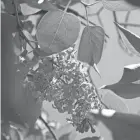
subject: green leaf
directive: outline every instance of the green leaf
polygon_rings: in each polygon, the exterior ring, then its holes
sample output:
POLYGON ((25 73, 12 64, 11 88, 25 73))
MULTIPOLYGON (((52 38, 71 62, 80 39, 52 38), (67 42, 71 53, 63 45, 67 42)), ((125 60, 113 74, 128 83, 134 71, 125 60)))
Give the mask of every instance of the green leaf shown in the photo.
POLYGON ((45 17, 43 17, 38 25, 37 30, 37 34, 36 34, 38 42, 40 46, 40 49, 44 51, 49 55, 60 52, 66 49, 74 44, 78 37, 80 29, 80 23, 77 17, 71 14, 65 13, 64 17, 60 25, 60 27, 56 35, 56 32, 57 30, 63 14, 63 11, 49 11, 48 13, 43 16, 45 17), (54 35, 55 36, 55 40, 54 37, 54 35), (54 41, 52 40, 54 39, 54 41), (52 42, 53 41, 53 44, 52 42))
POLYGON ((101 92, 103 92, 102 95, 103 95, 101 99, 104 104, 110 109, 112 109, 118 112, 127 113, 129 112, 129 109, 127 105, 121 98, 117 96, 111 91, 106 89, 102 89, 101 92))
POLYGON ((88 63, 91 66, 95 65, 93 64, 98 64, 101 58, 102 53, 103 49, 104 41, 105 34, 103 29, 101 27, 97 26, 91 27, 93 26, 88 26, 84 28, 81 39, 78 52, 78 60, 80 60, 80 61, 88 63))
POLYGON ((131 53, 134 55, 136 55, 140 57, 140 37, 127 29, 123 27, 117 23, 115 23, 118 28, 120 31, 120 35, 122 39, 122 41, 121 39, 123 46, 124 44, 123 48, 128 54, 131 53))
POLYGON ((42 9, 35 8, 30 6, 26 3, 22 3, 21 5, 20 3, 20 8, 23 15, 31 15, 36 13, 40 11, 42 9))
POLYGON ((7 16, 7 14, 2 14, 2 61, 2 107, 2 116, 6 121, 10 121, 17 124, 24 126, 25 123, 27 123, 30 127, 33 126, 37 118, 40 114, 40 109, 42 105, 42 101, 38 101, 37 103, 34 97, 34 96, 27 86, 25 86, 25 83, 23 84, 24 79, 22 74, 18 71, 17 73, 17 65, 15 65, 15 54, 13 50, 14 46, 12 40, 13 42, 12 32, 15 31, 16 27, 15 29, 16 24, 14 25, 13 26, 14 21, 12 21, 13 19, 10 20, 10 15, 8 19, 7 16))
POLYGON ((129 83, 133 82, 133 83, 139 80, 140 80, 140 63, 138 64, 133 64, 125 66, 124 69, 122 77, 119 82, 120 83, 129 83))
POLYGON ((138 6, 140 7, 140 1, 136 0, 125 0, 128 2, 133 5, 138 6))
POLYGON ((80 139, 82 140, 100 140, 100 137, 94 136, 92 137, 88 137, 80 139))
POLYGON ((116 94, 121 97, 126 99, 130 99, 140 97, 140 85, 139 84, 127 83, 123 84, 119 83, 115 83, 117 84, 108 85, 104 87, 104 89, 108 89, 111 90, 116 94))
POLYGON ((113 140, 131 140, 136 139, 134 140, 139 140, 140 136, 140 116, 138 115, 130 114, 126 113, 128 114, 116 112, 112 111, 114 110, 103 109, 103 110, 99 112, 99 110, 93 110, 90 114, 92 117, 97 119, 98 120, 103 122, 108 129, 112 132, 113 140))
MULTIPOLYGON (((6 13, 13 14, 15 13, 14 4, 13 6, 12 0, 2 0, 2 1, 4 5, 4 10, 6 13)), ((19 6, 19 2, 20 4, 21 0, 15 0, 15 2, 17 5, 18 6, 19 6)))
POLYGON ((124 67, 124 71, 122 77, 119 82, 115 83, 116 84, 108 85, 104 86, 103 89, 108 89, 114 92, 114 94, 116 94, 121 97, 128 99, 130 99, 140 97, 140 85, 138 81, 140 80, 140 65, 138 64, 131 64, 133 65, 129 65, 124 67))
POLYGON ((104 7, 105 8, 112 11, 129 11, 138 9, 138 7, 136 6, 134 6, 124 0, 102 0, 102 3, 104 7))
POLYGON ((2 1, 4 5, 4 11, 8 13, 13 14, 14 12, 14 8, 12 4, 12 1, 10 0, 11 1, 7 0, 2 0, 2 1))
POLYGON ((38 1, 39 0, 23 0, 27 5, 33 7, 34 8, 41 9, 47 11, 53 11, 57 10, 57 8, 47 0, 44 0, 43 3, 39 4, 38 1))
POLYGON ((1 56, 2 68, 2 87, 1 98, 2 100, 1 104, 1 108, 2 118, 7 121, 14 121, 18 123, 23 125, 23 123, 20 119, 16 114, 10 103, 10 95, 13 96, 10 94, 14 93, 14 86, 15 88, 14 82, 13 82, 15 78, 14 75, 15 68, 14 65, 15 59, 15 55, 13 51, 13 40, 12 33, 17 31, 16 25, 16 19, 8 14, 2 13, 1 16, 1 46, 2 52, 1 56))
MULTIPOLYGON (((66 6, 69 1, 70 0, 53 0, 58 4, 66 6)), ((71 4, 69 5, 73 5, 81 2, 80 1, 80 0, 72 0, 71 4)))
MULTIPOLYGON (((12 34, 12 33, 17 32, 17 21, 16 21, 16 18, 14 16, 11 16, 11 15, 4 13, 1 14, 1 20, 2 20, 2 23, 4 28, 4 24, 7 24, 5 25, 7 27, 3 29, 4 30, 5 29, 5 31, 6 31, 6 29, 9 30, 9 32, 7 31, 7 33, 9 33, 10 36, 10 33, 12 34)), ((6 33, 6 32, 5 32, 6 33)))

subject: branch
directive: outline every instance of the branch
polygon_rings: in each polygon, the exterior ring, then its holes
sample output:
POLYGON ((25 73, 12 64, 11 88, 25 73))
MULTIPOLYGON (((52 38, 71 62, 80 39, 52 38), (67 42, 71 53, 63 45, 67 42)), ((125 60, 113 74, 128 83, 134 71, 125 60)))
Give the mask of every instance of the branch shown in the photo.
POLYGON ((103 27, 103 25, 102 21, 100 17, 100 13, 103 11, 104 7, 101 7, 96 13, 88 14, 88 16, 97 16, 99 22, 102 27, 103 27))
POLYGON ((127 26, 136 27, 140 27, 140 24, 136 24, 128 23, 120 23, 118 24, 122 25, 126 27, 127 26))
POLYGON ((55 135, 46 121, 40 116, 39 117, 39 118, 45 125, 48 129, 49 131, 52 135, 54 139, 54 140, 58 140, 57 139, 55 135))
MULTIPOLYGON (((128 11, 125 17, 125 23, 128 23, 129 17, 131 12, 129 11, 128 11)), ((127 25, 123 26, 126 28, 127 28, 127 25)))
MULTIPOLYGON (((85 21, 87 20, 84 16, 80 14, 76 11, 70 8, 68 8, 67 11, 68 12, 73 14, 79 17, 85 21)), ((56 5, 59 9, 64 10, 66 8, 64 6, 60 5, 56 5)), ((89 24, 94 25, 92 26, 96 26, 97 25, 89 20, 89 24)), ((106 34, 104 35, 108 38, 110 37, 106 34)), ((83 25, 87 25, 85 23, 81 22, 83 25)))
MULTIPOLYGON (((121 36, 117 27, 115 25, 118 36, 118 41, 120 46, 121 46, 120 41, 121 40, 122 40, 121 36)), ((113 14, 114 22, 118 23, 117 16, 116 17, 116 12, 113 12, 113 14)))
MULTIPOLYGON (((35 49, 30 42, 26 36, 23 31, 21 22, 19 18, 17 5, 16 4, 15 0, 12 0, 15 12, 15 14, 17 22, 17 26, 20 36, 25 40, 27 44, 29 44, 30 47, 34 50, 35 49)), ((36 50, 35 50, 38 55, 39 55, 39 52, 36 50)))

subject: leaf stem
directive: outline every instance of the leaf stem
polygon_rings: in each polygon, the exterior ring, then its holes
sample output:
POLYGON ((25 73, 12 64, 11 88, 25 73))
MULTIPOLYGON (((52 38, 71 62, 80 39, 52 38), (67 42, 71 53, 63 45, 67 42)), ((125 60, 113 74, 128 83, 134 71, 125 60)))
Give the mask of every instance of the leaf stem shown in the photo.
POLYGON ((51 129, 47 122, 40 116, 39 117, 39 118, 45 125, 48 129, 52 135, 54 139, 54 140, 58 140, 57 139, 54 133, 51 129))
MULTIPOLYGON (((116 30, 118 35, 118 42, 121 47, 120 40, 122 40, 122 38, 117 27, 116 26, 116 30)), ((118 23, 117 16, 116 17, 116 13, 117 12, 113 11, 113 16, 115 24, 116 23, 118 23)))
MULTIPOLYGON (((125 23, 127 23, 129 19, 130 13, 132 12, 128 11, 125 17, 125 23)), ((127 25, 124 25, 125 28, 127 28, 127 25)))
MULTIPOLYGON (((15 14, 17 22, 17 27, 19 31, 20 36, 23 38, 24 38, 24 39, 29 45, 33 50, 35 49, 30 42, 26 36, 23 32, 23 31, 20 19, 19 18, 17 6, 15 0, 12 0, 15 11, 15 14)), ((35 50, 37 54, 39 54, 37 50, 35 50)))
POLYGON ((52 44, 53 44, 57 34, 59 30, 61 24, 63 20, 64 16, 66 13, 68 8, 71 3, 72 0, 69 0, 69 1, 66 7, 65 8, 65 9, 62 15, 61 19, 59 23, 56 31, 52 41, 50 45, 49 44, 49 48, 50 48, 52 44))
POLYGON ((81 2, 85 9, 86 13, 86 17, 87 25, 85 26, 89 27, 89 23, 88 14, 88 10, 87 9, 88 5, 87 4, 82 2, 82 0, 81 1, 81 2))
MULTIPOLYGON (((81 18, 81 19, 86 20, 86 18, 78 12, 71 8, 68 8, 67 11, 68 12, 73 14, 81 18)), ((57 5, 58 8, 62 10, 66 9, 65 8, 65 7, 61 5, 57 5)), ((94 26, 95 26, 97 25, 89 20, 89 23, 94 26)), ((86 25, 82 20, 81 22, 82 24, 86 26, 86 25)), ((108 36, 105 32, 105 36, 108 38, 109 38, 109 34, 108 36)))
POLYGON ((80 2, 87 7, 92 6, 100 2, 101 1, 97 1, 90 4, 85 3, 81 0, 80 2))

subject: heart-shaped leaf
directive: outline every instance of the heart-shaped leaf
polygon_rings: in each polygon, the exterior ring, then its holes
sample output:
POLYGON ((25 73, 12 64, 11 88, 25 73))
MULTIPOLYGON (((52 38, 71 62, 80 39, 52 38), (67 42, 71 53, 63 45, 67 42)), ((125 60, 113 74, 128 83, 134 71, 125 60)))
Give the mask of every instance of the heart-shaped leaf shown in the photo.
POLYGON ((84 28, 81 39, 79 47, 77 59, 83 62, 87 63, 91 66, 95 65, 93 64, 98 64, 101 58, 103 49, 104 41, 105 34, 103 29, 101 27, 97 26, 91 27, 93 26, 88 26, 84 28))
POLYGON ((124 0, 102 0, 102 3, 104 7, 105 8, 112 11, 129 11, 134 10, 139 8, 136 6, 134 6, 124 0))
POLYGON ((113 140, 131 140, 136 139, 134 140, 139 140, 140 136, 140 116, 138 115, 130 114, 126 113, 128 114, 123 113, 115 112, 112 110, 104 109, 101 111, 97 110, 93 110, 90 114, 93 118, 103 122, 108 129, 112 132, 113 140))
POLYGON ((101 90, 105 90, 103 94, 104 94, 101 99, 104 104, 110 109, 112 109, 118 112, 127 113, 129 112, 129 109, 126 103, 119 97, 114 94, 111 90, 103 89, 101 90))
POLYGON ((39 24, 38 23, 37 32, 37 39, 41 49, 45 51, 49 55, 60 52, 66 49, 72 45, 74 44, 78 37, 80 29, 80 23, 77 17, 71 14, 65 13, 65 14, 62 20, 63 11, 59 11, 61 10, 57 11, 50 11, 46 14, 44 16, 41 20, 39 24), (59 31, 58 29, 59 26, 59 31), (56 33, 57 31, 57 35, 56 33))
POLYGON ((131 53, 140 57, 140 37, 127 29, 123 27, 117 23, 115 23, 118 28, 120 31, 120 35, 122 39, 122 42, 124 46, 123 47, 125 48, 122 48, 126 51, 124 52, 131 53))

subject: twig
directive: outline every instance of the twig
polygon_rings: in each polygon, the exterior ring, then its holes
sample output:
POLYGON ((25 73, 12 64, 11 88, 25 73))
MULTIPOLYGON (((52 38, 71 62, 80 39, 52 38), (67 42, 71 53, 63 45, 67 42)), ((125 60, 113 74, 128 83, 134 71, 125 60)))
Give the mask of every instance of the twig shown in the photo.
POLYGON ((101 1, 92 2, 94 3, 88 4, 86 3, 81 0, 80 2, 85 6, 88 7, 92 6, 99 3, 101 1))
MULTIPOLYGON (((132 12, 128 11, 125 17, 125 23, 127 23, 129 19, 130 13, 132 12)), ((125 28, 127 28, 127 25, 124 25, 125 28)))
POLYGON ((15 14, 18 26, 22 27, 21 26, 21 21, 19 19, 18 11, 17 6, 15 0, 12 0, 13 6, 14 6, 15 14))
POLYGON ((124 27, 128 26, 135 27, 140 27, 140 24, 136 24, 128 23, 119 23, 119 24, 124 26, 124 27))
MULTIPOLYGON (((33 50, 35 49, 30 42, 26 36, 23 32, 23 31, 20 19, 19 18, 17 6, 15 0, 12 0, 15 11, 16 21, 17 19, 17 26, 19 27, 17 27, 19 31, 20 36, 26 41, 33 50)), ((36 50, 35 50, 38 55, 40 53, 36 50)))
MULTIPOLYGON (((120 40, 122 40, 122 38, 117 27, 116 26, 116 30, 118 35, 118 40, 121 47, 120 40)), ((116 12, 113 12, 113 14, 114 22, 118 23, 117 16, 116 17, 116 12)))
MULTIPOLYGON (((82 15, 76 11, 71 8, 68 8, 67 11, 68 12, 73 14, 79 17, 85 21, 86 21, 86 18, 82 15)), ((64 6, 60 5, 56 5, 59 9, 64 10, 66 8, 64 6)), ((89 24, 94 25, 92 26, 96 26, 97 25, 89 20, 89 24)), ((87 25, 83 22, 81 22, 82 24, 86 26, 87 25)), ((106 34, 104 35, 108 38, 110 37, 106 34)))
POLYGON ((54 133, 51 129, 47 122, 40 116, 39 117, 39 118, 45 125, 48 129, 52 135, 54 139, 54 140, 58 140, 57 139, 54 133))
POLYGON ((100 16, 97 16, 99 22, 102 27, 103 27, 103 24, 101 19, 100 16))
MULTIPOLYGON (((83 19, 84 20, 85 20, 87 19, 76 11, 70 8, 68 8, 67 11, 68 12, 72 13, 77 16, 83 19)), ((66 9, 65 8, 65 7, 61 5, 57 5, 58 8, 62 10, 66 9)), ((90 24, 96 26, 96 24, 90 21, 89 22, 90 24)))
POLYGON ((86 13, 86 18, 85 18, 87 22, 87 25, 85 26, 89 27, 89 23, 88 14, 87 6, 88 7, 86 4, 81 1, 81 2, 85 9, 86 13))
POLYGON ((96 13, 88 14, 88 16, 96 16, 97 14, 97 16, 101 13, 104 8, 105 7, 101 7, 96 13))
POLYGON ((104 8, 102 6, 96 13, 88 14, 88 16, 97 16, 99 22, 102 27, 103 27, 103 25, 102 21, 100 17, 100 13, 102 12, 104 8))

